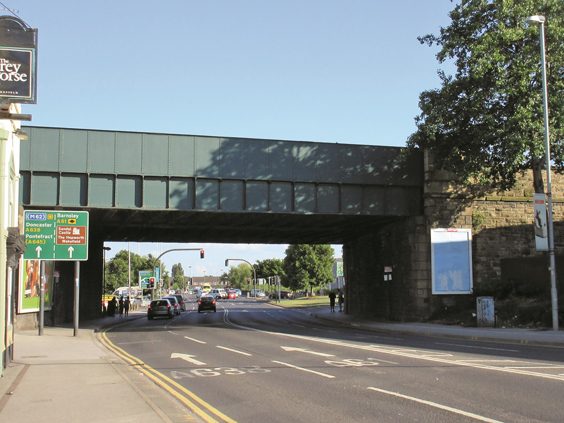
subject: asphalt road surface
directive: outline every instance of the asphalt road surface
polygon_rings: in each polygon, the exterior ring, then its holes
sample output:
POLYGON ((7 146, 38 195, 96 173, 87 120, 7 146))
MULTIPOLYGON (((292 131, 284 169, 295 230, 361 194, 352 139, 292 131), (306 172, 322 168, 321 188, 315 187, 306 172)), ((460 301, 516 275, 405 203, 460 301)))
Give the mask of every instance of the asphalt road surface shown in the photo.
POLYGON ((140 319, 114 329, 105 335, 112 343, 151 372, 151 376, 165 384, 171 392, 216 421, 261 422, 469 422, 474 421, 499 422, 564 422, 564 348, 542 347, 442 338, 395 335, 339 326, 313 318, 306 311, 280 308, 251 299, 225 300, 218 302, 217 312, 198 312, 193 298, 187 311, 171 320, 154 320, 140 319))

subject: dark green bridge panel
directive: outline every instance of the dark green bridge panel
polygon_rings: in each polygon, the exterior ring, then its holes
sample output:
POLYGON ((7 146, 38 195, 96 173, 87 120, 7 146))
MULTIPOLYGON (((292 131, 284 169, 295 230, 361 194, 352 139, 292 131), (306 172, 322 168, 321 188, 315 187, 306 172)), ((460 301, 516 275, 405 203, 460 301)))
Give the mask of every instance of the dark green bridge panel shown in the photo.
POLYGON ((401 148, 287 141, 123 132, 35 127, 26 127, 30 140, 21 144, 21 198, 26 207, 67 207, 161 210, 244 212, 260 213, 265 212, 309 214, 338 214, 388 216, 408 216, 421 214, 422 161, 419 155, 405 156, 401 148))

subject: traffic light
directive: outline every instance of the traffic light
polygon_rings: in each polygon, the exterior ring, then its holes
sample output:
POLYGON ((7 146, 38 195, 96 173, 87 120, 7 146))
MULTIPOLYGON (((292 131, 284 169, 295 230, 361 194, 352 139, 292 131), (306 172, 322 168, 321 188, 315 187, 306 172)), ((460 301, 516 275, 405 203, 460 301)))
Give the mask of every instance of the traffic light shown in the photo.
POLYGON ((200 258, 203 259, 204 259, 205 255, 204 249, 200 249, 200 258))
POLYGON ((154 277, 150 277, 149 280, 148 288, 151 289, 153 289, 155 284, 155 279, 154 277))

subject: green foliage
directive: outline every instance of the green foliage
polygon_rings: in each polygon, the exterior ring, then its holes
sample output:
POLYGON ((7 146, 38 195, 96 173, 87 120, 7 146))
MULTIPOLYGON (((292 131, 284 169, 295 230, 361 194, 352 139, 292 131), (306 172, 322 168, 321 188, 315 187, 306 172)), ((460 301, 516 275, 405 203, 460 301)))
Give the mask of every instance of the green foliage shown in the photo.
MULTIPOLYGON (((539 28, 537 24, 526 24, 527 17, 538 14, 546 16, 545 29, 552 160, 557 171, 564 171, 564 0, 468 0, 460 3, 450 12, 451 22, 449 26, 441 29, 439 35, 427 35, 419 39, 421 43, 440 46, 437 58, 440 63, 454 63, 456 70, 454 76, 439 71, 442 88, 423 92, 420 96, 421 113, 416 119, 418 129, 410 138, 408 144, 414 148, 429 148, 437 166, 459 175, 468 185, 477 184, 487 189, 507 189, 514 186, 517 174, 530 168, 539 176, 544 156, 544 135, 541 67, 540 63, 539 28)), ((536 178, 537 185, 543 183, 536 178)))
POLYGON ((186 286, 185 279, 184 271, 180 262, 179 264, 174 264, 172 267, 171 273, 172 277, 172 288, 175 289, 182 289, 186 286))
POLYGON ((249 265, 241 262, 238 266, 229 268, 228 276, 231 286, 242 289, 248 289, 253 282, 254 275, 253 271, 249 265))
POLYGON ((283 280, 285 285, 289 286, 292 290, 305 290, 311 293, 314 288, 327 284, 333 280, 332 267, 334 259, 333 255, 334 253, 330 245, 290 244, 287 249, 284 265, 285 276, 283 280))
MULTIPOLYGON (((128 286, 128 250, 120 250, 106 265, 106 279, 105 293, 111 293, 116 289, 123 286, 128 286)), ((138 286, 139 281, 138 274, 139 270, 148 270, 152 269, 160 264, 160 261, 156 260, 152 255, 146 256, 141 256, 132 252, 130 255, 131 259, 131 286, 138 286)), ((164 274, 164 265, 162 265, 161 270, 164 274)))
POLYGON ((274 276, 284 277, 284 261, 280 259, 266 259, 262 261, 257 261, 255 267, 257 275, 257 278, 266 278, 274 276))

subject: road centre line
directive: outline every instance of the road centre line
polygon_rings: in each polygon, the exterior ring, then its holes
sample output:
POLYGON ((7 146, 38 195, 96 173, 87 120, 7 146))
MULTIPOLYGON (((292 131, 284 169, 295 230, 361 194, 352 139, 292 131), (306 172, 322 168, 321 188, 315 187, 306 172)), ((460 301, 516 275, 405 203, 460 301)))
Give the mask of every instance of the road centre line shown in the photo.
POLYGON ((312 373, 323 377, 330 378, 335 378, 335 376, 323 373, 308 369, 300 367, 287 363, 273 360, 272 362, 275 363, 279 364, 292 368, 306 372, 312 373))
POLYGON ((435 344, 439 345, 456 346, 467 348, 481 349, 498 351, 511 352, 521 352, 518 350, 511 349, 497 348, 491 347, 477 346, 473 346, 461 344, 446 343, 436 342, 435 344))
POLYGON ((222 346, 218 345, 216 347, 221 349, 229 351, 243 355, 248 356, 252 356, 252 354, 237 350, 222 346))
POLYGON ((207 344, 207 342, 198 340, 197 339, 186 336, 183 337, 187 339, 188 339, 194 342, 202 344, 207 344))
POLYGON ((267 331, 237 324, 229 320, 226 321, 231 325, 246 330, 278 336, 286 337, 337 346, 387 354, 403 357, 422 360, 449 365, 455 365, 485 370, 516 374, 560 381, 564 382, 562 375, 550 374, 529 371, 522 369, 509 369, 504 367, 500 367, 481 364, 429 356, 421 356, 410 351, 419 351, 415 349, 408 350, 397 349, 393 350, 388 348, 372 344, 367 346, 348 343, 343 341, 313 337, 309 336, 267 331))
POLYGON ((503 423, 500 421, 482 416, 451 407, 437 403, 405 395, 395 392, 385 390, 373 387, 368 387, 367 389, 382 393, 393 396, 409 400, 420 403, 447 411, 457 414, 472 418, 477 420, 492 423, 503 423))

